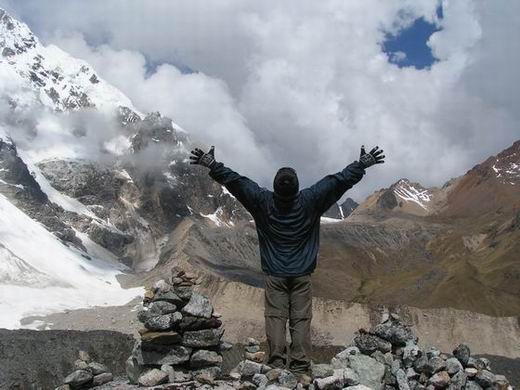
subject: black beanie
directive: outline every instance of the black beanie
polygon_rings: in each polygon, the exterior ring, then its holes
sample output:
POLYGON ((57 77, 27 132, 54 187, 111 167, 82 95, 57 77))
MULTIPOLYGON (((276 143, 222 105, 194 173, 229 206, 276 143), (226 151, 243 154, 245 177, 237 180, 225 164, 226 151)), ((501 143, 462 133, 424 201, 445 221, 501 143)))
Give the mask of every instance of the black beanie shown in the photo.
POLYGON ((283 198, 291 198, 295 196, 299 191, 299 183, 298 178, 296 172, 293 168, 288 167, 284 167, 279 169, 274 178, 273 186, 275 194, 283 198))

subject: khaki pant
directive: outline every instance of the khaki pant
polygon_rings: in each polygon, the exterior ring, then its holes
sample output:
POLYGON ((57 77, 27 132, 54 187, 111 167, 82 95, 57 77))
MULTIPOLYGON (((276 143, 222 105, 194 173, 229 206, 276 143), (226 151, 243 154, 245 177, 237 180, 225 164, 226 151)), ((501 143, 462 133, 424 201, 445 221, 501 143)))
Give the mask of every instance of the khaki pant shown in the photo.
POLYGON ((289 319, 289 329, 291 337, 291 343, 289 347, 289 370, 298 373, 304 373, 310 371, 311 337, 310 333, 312 314, 312 293, 311 276, 307 275, 299 277, 278 277, 266 275, 265 280, 265 324, 268 347, 268 359, 267 364, 273 367, 284 368, 287 362, 286 327, 287 320, 289 319))

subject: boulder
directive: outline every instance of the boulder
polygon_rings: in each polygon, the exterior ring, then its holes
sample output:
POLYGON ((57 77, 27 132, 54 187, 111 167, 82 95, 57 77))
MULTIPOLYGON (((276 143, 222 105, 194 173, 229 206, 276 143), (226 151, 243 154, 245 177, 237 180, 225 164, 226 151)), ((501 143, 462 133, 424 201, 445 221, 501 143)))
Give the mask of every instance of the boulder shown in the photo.
POLYGON ((453 390, 460 390, 464 389, 465 386, 467 381, 467 376, 463 370, 460 370, 452 376, 451 381, 450 388, 453 390))
POLYGON ((334 374, 334 370, 332 366, 328 364, 313 364, 311 367, 312 376, 315 378, 323 378, 331 376, 334 374))
POLYGON ((168 292, 156 294, 153 298, 153 302, 161 301, 165 301, 173 304, 177 306, 177 308, 181 307, 185 305, 185 303, 176 293, 172 291, 168 291, 168 292))
POLYGON ((207 318, 207 319, 211 318, 213 312, 213 308, 208 298, 199 293, 194 291, 191 295, 189 302, 184 306, 182 310, 183 314, 189 315, 197 317, 207 318))
POLYGON ((482 387, 484 388, 493 386, 495 382, 496 378, 494 374, 489 371, 485 369, 480 371, 479 371, 475 377, 476 382, 482 387))
POLYGON ((379 390, 383 388, 383 379, 385 372, 385 366, 374 359, 368 356, 360 354, 350 355, 347 357, 348 363, 348 367, 355 371, 359 378, 359 383, 372 388, 375 390, 379 390))
POLYGON ((370 355, 376 351, 380 351, 384 353, 392 351, 392 344, 376 335, 371 334, 363 332, 360 332, 355 336, 353 341, 356 346, 361 352, 361 353, 370 355))
POLYGON ((459 372, 463 370, 463 366, 461 362, 455 357, 446 360, 446 370, 450 375, 454 375, 459 372))
POLYGON ((404 370, 402 369, 398 369, 395 375, 399 390, 410 390, 410 386, 409 385, 407 376, 404 370))
POLYGON ((342 378, 338 376, 332 375, 333 376, 329 376, 320 378, 316 378, 313 383, 315 387, 320 390, 325 390, 340 389, 344 386, 343 380, 342 378))
POLYGON ((93 377, 92 386, 99 386, 103 384, 107 383, 113 380, 113 374, 108 372, 104 372, 96 375, 93 377))
POLYGON ((193 378, 198 381, 204 384, 214 385, 216 379, 221 376, 221 371, 220 367, 212 366, 214 367, 208 367, 193 371, 193 378))
POLYGON ((445 371, 440 371, 432 376, 428 381, 428 384, 432 385, 437 389, 441 389, 446 387, 450 382, 450 378, 449 374, 445 371))
POLYGON ((216 328, 221 327, 222 321, 217 318, 213 317, 209 318, 210 319, 205 318, 183 315, 182 320, 178 324, 178 328, 182 331, 186 331, 208 329, 216 328))
POLYGON ((192 331, 188 331, 184 333, 182 343, 184 346, 198 348, 205 348, 209 347, 218 346, 224 330, 218 329, 202 329, 204 330, 192 331))
POLYGON ((159 369, 154 368, 144 373, 139 377, 138 382, 139 386, 148 387, 159 385, 167 382, 169 377, 167 373, 159 369))
MULTIPOLYGON (((262 373, 262 364, 254 362, 249 360, 245 360, 241 366, 239 370, 239 372, 243 378, 252 378, 255 374, 260 373, 262 373)), ((265 374, 269 377, 269 372, 265 374)), ((281 371, 277 373, 280 375, 281 371)), ((275 379, 271 379, 269 380, 273 380, 275 379)))
POLYGON ((281 386, 286 387, 291 389, 295 387, 296 387, 297 383, 298 383, 297 379, 293 373, 287 370, 282 370, 282 371, 278 377, 278 382, 281 386))
POLYGON ((170 345, 179 344, 182 340, 182 336, 174 331, 166 331, 160 332, 148 331, 141 334, 141 340, 144 344, 148 343, 166 345, 170 345))
POLYGON ((88 365, 89 370, 91 371, 94 376, 97 375, 108 372, 109 371, 107 367, 104 365, 100 363, 96 362, 90 362, 88 365))
POLYGON ((169 330, 175 327, 179 323, 182 318, 182 314, 178 312, 168 314, 156 316, 149 318, 144 324, 146 328, 152 331, 164 331, 169 330))
POLYGON ((132 357, 135 357, 139 365, 161 365, 165 364, 172 365, 176 365, 184 363, 189 360, 191 353, 191 348, 179 345, 169 346, 153 345, 153 349, 144 349, 151 344, 147 344, 141 345, 139 342, 139 347, 134 349, 132 357))
POLYGON ((252 378, 252 382, 258 387, 266 386, 269 381, 266 375, 265 374, 257 373, 258 374, 254 374, 252 378))
POLYGON ((93 378, 93 376, 91 372, 87 370, 75 370, 64 379, 64 384, 68 384, 69 385, 73 388, 79 388, 91 382, 93 378))
POLYGON ((457 358, 464 367, 466 367, 468 363, 469 359, 471 355, 469 346, 465 344, 459 344, 453 351, 453 355, 457 358))
POLYGON ((79 359, 75 361, 73 365, 75 371, 76 370, 88 370, 88 364, 86 361, 79 359))
POLYGON ((190 367, 195 368, 200 368, 204 367, 217 365, 221 365, 223 360, 221 356, 217 352, 206 350, 199 350, 192 354, 190 361, 190 367))
POLYGON ((411 367, 415 361, 421 354, 421 352, 419 348, 414 341, 410 340, 409 339, 406 343, 405 347, 403 349, 403 355, 402 357, 403 363, 406 368, 411 367))
POLYGON ((140 366, 138 361, 136 357, 132 356, 127 359, 126 364, 126 373, 130 383, 133 384, 137 384, 139 378, 142 373, 142 367, 140 366))
POLYGON ((404 346, 406 342, 410 340, 415 341, 415 337, 412 332, 410 327, 406 325, 395 319, 391 319, 383 323, 376 325, 371 332, 385 340, 390 342, 394 345, 399 346, 404 346))

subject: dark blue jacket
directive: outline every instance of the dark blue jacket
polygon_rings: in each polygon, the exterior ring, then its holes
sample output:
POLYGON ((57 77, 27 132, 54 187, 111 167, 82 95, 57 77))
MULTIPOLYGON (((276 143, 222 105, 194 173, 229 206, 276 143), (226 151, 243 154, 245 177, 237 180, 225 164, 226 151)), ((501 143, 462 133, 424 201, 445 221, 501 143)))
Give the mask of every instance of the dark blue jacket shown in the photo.
POLYGON ((328 175, 310 187, 300 191, 289 208, 285 209, 280 208, 275 195, 272 191, 260 187, 252 180, 235 172, 221 163, 216 163, 208 174, 216 181, 227 188, 251 214, 255 221, 259 241, 262 271, 270 275, 288 277, 300 276, 312 273, 316 266, 319 242, 320 217, 349 189, 363 178, 365 171, 356 160, 340 172, 328 175))

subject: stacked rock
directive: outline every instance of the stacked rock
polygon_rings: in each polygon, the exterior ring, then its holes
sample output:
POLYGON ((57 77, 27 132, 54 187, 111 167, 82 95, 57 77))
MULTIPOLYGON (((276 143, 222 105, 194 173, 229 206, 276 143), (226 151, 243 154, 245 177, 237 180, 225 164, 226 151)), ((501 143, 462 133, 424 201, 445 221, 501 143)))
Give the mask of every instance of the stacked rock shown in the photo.
POLYGON ((58 390, 83 389, 102 385, 113 380, 113 376, 105 365, 91 360, 89 354, 85 351, 79 351, 79 359, 74 362, 74 371, 64 379, 64 384, 55 389, 58 390))
POLYGON ((165 383, 176 383, 195 382, 212 384, 221 374, 222 357, 220 351, 225 347, 221 341, 223 331, 219 317, 207 298, 193 289, 196 283, 194 275, 185 272, 177 267, 173 267, 171 280, 161 280, 155 284, 153 288, 146 291, 142 306, 137 315, 138 319, 145 326, 140 332, 140 340, 136 341, 131 355, 127 362, 127 374, 131 383, 143 386, 153 386, 165 383))
POLYGON ((467 345, 462 344, 455 348, 451 357, 433 348, 423 351, 418 345, 418 339, 414 335, 410 327, 400 321, 398 315, 390 315, 368 332, 362 329, 357 332, 351 345, 332 359, 330 364, 317 364, 312 367, 313 385, 319 389, 347 388, 352 390, 366 387, 376 390, 422 390, 448 389, 453 390, 465 389, 478 390, 489 388, 503 390, 512 389, 505 377, 491 373, 489 361, 484 358, 473 358, 467 345))

